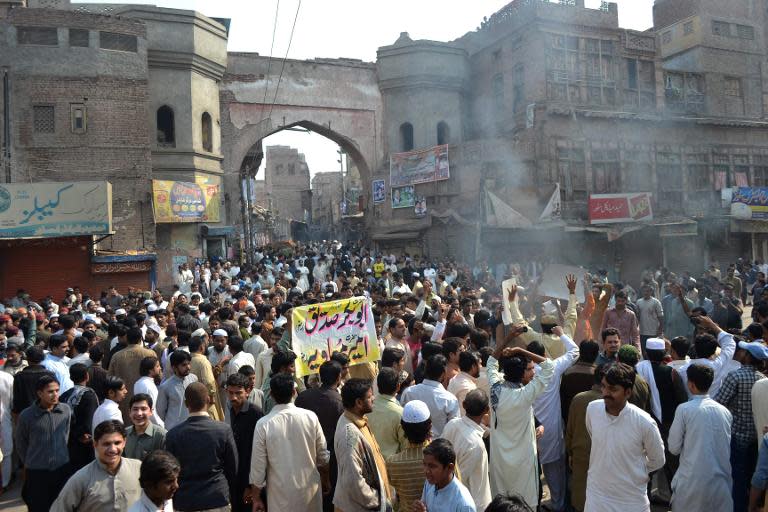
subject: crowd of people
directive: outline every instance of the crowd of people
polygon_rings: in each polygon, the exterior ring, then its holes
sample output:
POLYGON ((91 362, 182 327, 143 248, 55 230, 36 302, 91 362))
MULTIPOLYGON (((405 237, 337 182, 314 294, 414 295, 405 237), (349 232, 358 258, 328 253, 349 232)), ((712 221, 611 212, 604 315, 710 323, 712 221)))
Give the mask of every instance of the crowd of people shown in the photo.
POLYGON ((608 512, 649 511, 652 501, 679 510, 762 511, 768 480, 768 344, 768 286, 763 262, 712 265, 700 275, 648 268, 636 281, 612 279, 600 268, 581 277, 563 276, 561 300, 537 292, 548 268, 536 263, 468 266, 454 261, 375 253, 359 246, 331 243, 260 248, 251 266, 222 261, 179 266, 172 291, 107 290, 93 294, 73 286, 61 296, 34 300, 23 290, 0 306, 0 478, 5 489, 15 477, 23 480, 22 497, 30 511, 316 511, 521 512, 534 510, 608 512), (341 351, 330 354, 315 374, 298 378, 292 334, 293 308, 352 297, 367 297, 378 334, 380 360, 357 362, 341 351), (746 303, 752 304, 752 323, 741 324, 746 303))

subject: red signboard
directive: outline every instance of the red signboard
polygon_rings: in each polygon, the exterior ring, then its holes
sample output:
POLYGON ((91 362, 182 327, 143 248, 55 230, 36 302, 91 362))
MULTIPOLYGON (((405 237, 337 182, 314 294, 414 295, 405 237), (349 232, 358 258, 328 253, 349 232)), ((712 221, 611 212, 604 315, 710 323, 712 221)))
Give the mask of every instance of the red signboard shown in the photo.
POLYGON ((589 202, 589 216, 590 224, 602 224, 651 221, 653 217, 650 193, 631 193, 627 194, 610 194, 590 195, 589 202))

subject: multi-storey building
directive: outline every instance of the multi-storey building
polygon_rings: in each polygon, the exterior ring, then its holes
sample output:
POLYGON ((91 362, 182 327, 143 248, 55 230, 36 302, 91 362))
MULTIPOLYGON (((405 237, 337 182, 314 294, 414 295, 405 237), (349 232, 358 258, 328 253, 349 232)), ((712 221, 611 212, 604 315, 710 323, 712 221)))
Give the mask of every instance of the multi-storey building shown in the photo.
MULTIPOLYGON (((768 238, 763 223, 733 219, 721 203, 724 188, 768 185, 768 76, 764 72, 766 57, 764 5, 754 1, 657 0, 654 7, 654 28, 642 32, 620 28, 616 3, 604 3, 601 9, 585 8, 583 1, 516 0, 488 18, 478 29, 452 42, 414 41, 405 33, 392 45, 379 48, 377 65, 385 109, 385 141, 387 154, 448 143, 451 179, 415 186, 417 194, 426 196, 431 213, 425 221, 411 211, 374 206, 374 238, 381 232, 381 245, 418 249, 434 254, 448 254, 502 261, 550 258, 578 264, 602 264, 633 280, 647 264, 699 270, 712 261, 726 262, 740 256, 768 258, 768 238), (651 192, 654 215, 652 222, 592 226, 588 217, 588 199, 594 194, 651 192), (531 221, 523 226, 494 222, 488 191, 531 221), (538 217, 558 184, 562 202, 562 222, 540 222, 538 217)), ((388 169, 384 164, 373 177, 388 178, 388 169)))
POLYGON ((50 238, 43 241, 4 240, 0 279, 0 297, 14 294, 17 288, 25 288, 36 297, 41 293, 60 294, 67 286, 78 285, 94 294, 114 283, 124 292, 129 285, 144 289, 154 284, 171 285, 176 265, 206 256, 226 256, 227 219, 239 213, 220 193, 212 194, 222 215, 206 223, 163 223, 153 217, 153 180, 208 183, 212 188, 221 181, 218 85, 226 65, 227 20, 217 21, 195 12, 127 4, 72 4, 67 0, 0 1, 0 120, 0 135, 2 180, 11 183, 106 181, 112 183, 112 233, 96 236, 50 238))

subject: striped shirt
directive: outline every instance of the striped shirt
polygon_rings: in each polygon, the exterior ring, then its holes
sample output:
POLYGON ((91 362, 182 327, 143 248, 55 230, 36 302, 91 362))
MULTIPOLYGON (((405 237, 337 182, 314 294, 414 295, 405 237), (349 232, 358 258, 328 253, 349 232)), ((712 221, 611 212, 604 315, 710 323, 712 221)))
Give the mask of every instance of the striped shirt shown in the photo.
POLYGON ((425 478, 423 463, 423 448, 429 444, 428 441, 420 445, 411 444, 401 452, 391 456, 387 460, 386 465, 390 483, 397 493, 400 511, 409 511, 414 501, 421 499, 425 478))

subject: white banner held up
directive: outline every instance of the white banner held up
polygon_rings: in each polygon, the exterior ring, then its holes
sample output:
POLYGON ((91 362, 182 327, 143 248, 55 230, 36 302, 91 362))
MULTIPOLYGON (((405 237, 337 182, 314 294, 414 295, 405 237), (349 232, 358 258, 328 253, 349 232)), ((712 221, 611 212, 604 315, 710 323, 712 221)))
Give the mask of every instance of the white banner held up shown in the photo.
POLYGON ((540 296, 549 297, 568 300, 569 294, 565 279, 567 275, 572 274, 577 278, 577 284, 575 293, 579 303, 585 303, 584 286, 583 285, 586 273, 585 269, 579 267, 556 264, 549 264, 542 274, 542 280, 539 286, 538 291, 540 296))

